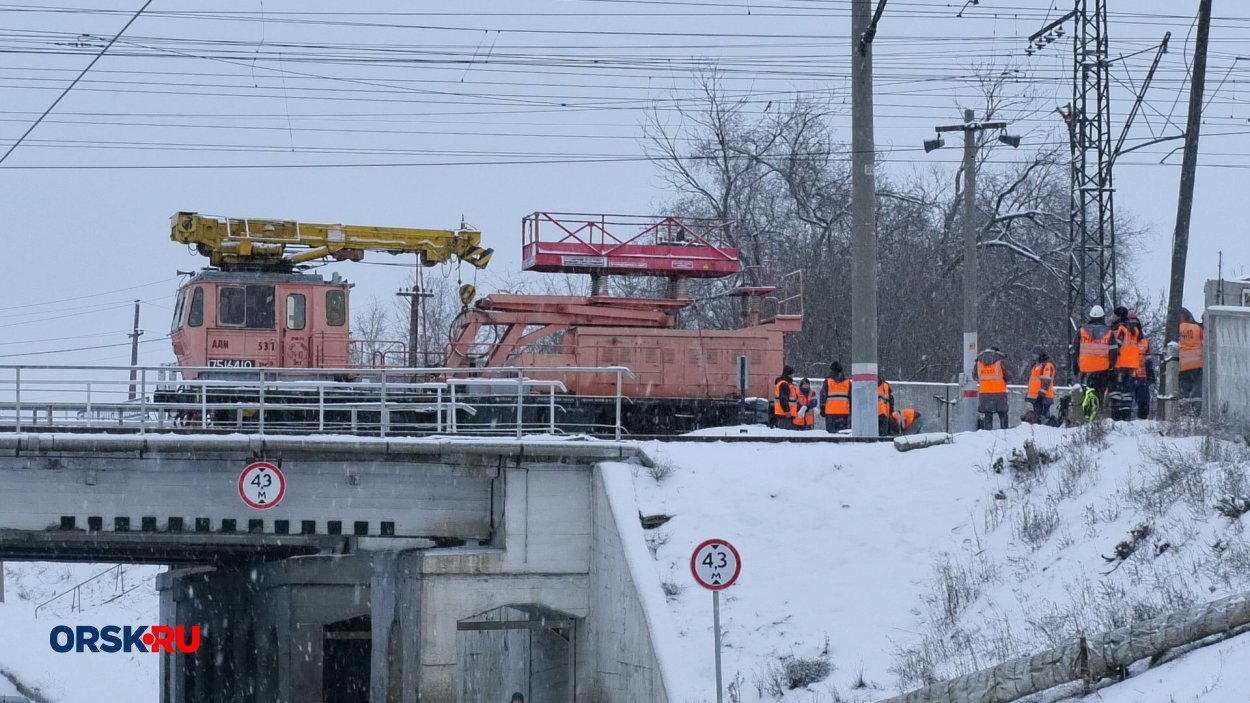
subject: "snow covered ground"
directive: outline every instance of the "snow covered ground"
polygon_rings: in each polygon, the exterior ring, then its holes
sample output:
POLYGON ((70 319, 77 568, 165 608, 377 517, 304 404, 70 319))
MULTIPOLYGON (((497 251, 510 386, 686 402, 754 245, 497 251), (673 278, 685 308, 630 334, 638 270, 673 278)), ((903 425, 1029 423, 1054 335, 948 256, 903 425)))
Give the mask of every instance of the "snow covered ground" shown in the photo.
POLYGON ((159 600, 155 588, 155 578, 162 568, 150 566, 125 566, 119 578, 114 565, 25 562, 5 562, 5 602, 0 603, 0 695, 18 695, 15 680, 52 703, 154 701, 158 699, 158 654, 55 653, 49 645, 49 633, 56 625, 149 625, 158 623, 159 600), (82 586, 75 602, 72 587, 98 574, 103 575, 82 586), (67 594, 57 598, 35 612, 37 606, 63 593, 67 594))
MULTIPOLYGON (((643 448, 656 466, 613 465, 633 480, 611 481, 646 515, 671 515, 669 522, 643 533, 654 557, 653 593, 664 592, 671 626, 660 651, 679 652, 674 666, 685 703, 714 701, 710 594, 693 583, 688 563, 693 546, 710 537, 726 538, 740 550, 744 565, 740 582, 723 593, 724 669, 728 703, 805 703, 868 702, 1047 647, 1081 630, 1091 633, 1250 589, 1250 546, 1234 513, 1240 504, 1225 497, 1250 498, 1250 453, 1244 445, 1205 438, 1157 423, 1107 424, 1105 432, 1031 427, 956 435, 954 443, 901 453, 890 444, 752 442, 644 443, 643 448), (1037 449, 1035 465, 1027 462, 1026 441, 1037 449), (791 677, 813 679, 791 689, 791 677)), ((127 567, 127 584, 142 587, 113 601, 118 589, 107 576, 83 591, 83 612, 71 610, 68 595, 33 616, 34 607, 107 566, 7 563, 5 604, 0 604, 0 671, 8 671, 52 702, 156 700, 157 658, 143 655, 54 655, 45 642, 53 624, 156 623, 158 607, 152 567, 127 567)), ((1134 667, 1135 676, 1082 699, 1051 691, 1041 701, 1218 703, 1250 700, 1250 634, 1189 653, 1157 668, 1134 667)), ((0 675, 0 695, 12 692, 0 675)))
MULTIPOLYGON (((723 668, 730 701, 871 701, 1045 648, 1080 631, 1096 632, 1250 588, 1250 548, 1237 521, 1213 509, 1223 495, 1247 496, 1250 456, 1241 445, 1166 435, 1162 424, 1109 424, 1105 433, 1035 427, 957 435, 955 443, 901 454, 890 445, 648 443, 645 448, 658 468, 633 467, 635 492, 643 515, 670 514, 671 521, 646 533, 679 640, 675 647, 686 654, 690 700, 714 700, 710 594, 694 584, 689 569, 690 550, 705 538, 718 537, 734 542, 743 558, 742 578, 722 597, 723 668), (1031 440, 1041 452, 1042 466, 1022 467, 1024 442, 1031 440), (825 662, 831 672, 820 680, 791 689, 790 674, 815 678, 825 662), (1114 558, 1119 543, 1133 544, 1127 559, 1114 558)), ((1248 700, 1235 663, 1220 669, 1218 651, 1232 657, 1249 645, 1241 638, 1149 673, 1184 672, 1174 688, 1176 700, 1233 701, 1248 700)), ((1102 692, 1103 700, 1168 700, 1159 686, 1133 679, 1102 692), (1153 693, 1134 699, 1135 686, 1153 693)))

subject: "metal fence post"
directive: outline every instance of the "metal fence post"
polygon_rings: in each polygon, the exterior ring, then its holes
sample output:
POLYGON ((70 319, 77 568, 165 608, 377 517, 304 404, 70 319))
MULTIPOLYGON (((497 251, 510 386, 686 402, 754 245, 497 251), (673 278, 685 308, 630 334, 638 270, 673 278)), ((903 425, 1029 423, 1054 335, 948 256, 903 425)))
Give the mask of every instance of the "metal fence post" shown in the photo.
POLYGON ((448 420, 447 424, 449 432, 453 434, 457 432, 456 413, 457 398, 455 380, 449 382, 450 403, 448 411, 448 420))
POLYGON ((207 384, 205 380, 196 378, 200 381, 200 399, 201 421, 201 429, 207 429, 207 384))
POLYGON ((618 368, 616 371, 616 387, 615 410, 615 419, 614 438, 620 441, 622 428, 622 387, 623 383, 622 374, 622 370, 618 368))
POLYGON ((325 419, 325 386, 318 384, 318 431, 324 431, 325 419))
POLYGON ((516 436, 519 440, 523 435, 522 423, 523 409, 523 371, 518 367, 517 374, 517 381, 516 420, 516 436))
POLYGON ((264 435, 265 423, 265 387, 264 383, 265 371, 260 369, 258 391, 258 432, 264 435))
POLYGON ((385 437, 386 435, 389 423, 389 408, 387 402, 387 374, 385 369, 381 370, 380 385, 380 404, 379 429, 380 437, 385 437))
POLYGON ((86 389, 86 420, 89 427, 94 425, 92 414, 92 384, 88 381, 86 389))
POLYGON ((21 413, 22 409, 21 402, 21 366, 15 369, 15 431, 20 432, 22 428, 21 423, 21 413))
POLYGON ((140 370, 140 434, 145 433, 147 424, 147 410, 146 387, 146 368, 140 370))
POLYGON ((549 390, 549 396, 548 405, 549 417, 548 428, 549 434, 555 435, 555 412, 556 406, 554 394, 555 390, 555 385, 553 384, 548 386, 549 390))

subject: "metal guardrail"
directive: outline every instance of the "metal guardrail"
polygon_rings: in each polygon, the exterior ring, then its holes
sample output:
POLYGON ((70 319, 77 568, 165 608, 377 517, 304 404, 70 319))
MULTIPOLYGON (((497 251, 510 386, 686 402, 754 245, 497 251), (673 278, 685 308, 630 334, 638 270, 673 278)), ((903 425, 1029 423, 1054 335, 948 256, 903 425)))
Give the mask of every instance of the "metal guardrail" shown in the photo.
POLYGON ((615 378, 616 395, 597 398, 613 408, 611 424, 577 425, 579 429, 622 438, 623 378, 634 374, 626 367, 495 368, 485 369, 437 368, 337 369, 235 369, 176 367, 42 366, 0 366, 0 426, 18 431, 44 429, 148 432, 182 430, 227 431, 266 433, 301 432, 347 433, 381 436, 423 434, 466 434, 501 435, 554 434, 562 431, 560 396, 568 391, 560 381, 542 379, 542 375, 607 374, 615 378))
POLYGON ((126 564, 117 564, 109 568, 83 580, 66 590, 36 605, 34 612, 34 618, 38 617, 40 610, 66 596, 71 596, 70 610, 81 612, 83 608, 81 591, 84 586, 111 575, 113 580, 113 595, 97 604, 102 605, 126 595, 143 585, 142 581, 133 585, 128 588, 125 581, 126 564))

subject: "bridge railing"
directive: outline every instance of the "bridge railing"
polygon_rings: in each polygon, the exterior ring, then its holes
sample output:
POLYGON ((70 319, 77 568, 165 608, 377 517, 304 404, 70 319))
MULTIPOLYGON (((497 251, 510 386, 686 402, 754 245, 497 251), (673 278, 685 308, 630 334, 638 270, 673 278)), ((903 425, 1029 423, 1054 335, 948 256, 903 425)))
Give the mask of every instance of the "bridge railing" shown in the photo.
POLYGON ((574 431, 621 438, 622 430, 623 380, 633 372, 623 367, 503 368, 464 369, 442 368, 332 369, 254 369, 22 365, 0 367, 0 431, 195 431, 277 433, 344 433, 379 436, 441 434, 507 435, 554 434, 574 431), (544 377, 570 374, 605 374, 616 379, 614 396, 575 399, 580 403, 595 403, 596 412, 573 411, 564 384, 544 377))

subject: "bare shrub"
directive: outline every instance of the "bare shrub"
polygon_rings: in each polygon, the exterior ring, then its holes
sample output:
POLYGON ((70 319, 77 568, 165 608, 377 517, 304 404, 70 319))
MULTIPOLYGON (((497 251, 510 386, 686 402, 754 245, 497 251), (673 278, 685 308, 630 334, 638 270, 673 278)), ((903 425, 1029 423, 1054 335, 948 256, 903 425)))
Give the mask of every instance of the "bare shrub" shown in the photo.
POLYGON ((742 688, 744 680, 740 672, 735 672, 733 680, 727 685, 726 690, 730 703, 742 703, 742 688))
POLYGON ((984 585, 994 579, 995 570, 991 562, 979 554, 966 562, 953 558, 949 553, 943 553, 935 565, 935 578, 930 595, 925 597, 925 601, 942 624, 953 625, 959 614, 980 596, 984 585))
POLYGON ((791 690, 805 687, 823 680, 827 677, 832 670, 832 665, 828 658, 824 657, 806 658, 796 658, 788 658, 783 665, 784 674, 787 688, 791 690))
POLYGON ((646 532, 644 536, 647 548, 653 559, 657 558, 658 550, 669 542, 671 536, 668 532, 657 529, 646 532))
POLYGON ((1023 505, 1012 524, 1013 535, 1036 551, 1046 542, 1055 531, 1060 521, 1059 515, 1053 499, 1048 498, 1039 504, 1027 503, 1023 505))
POLYGON ((1059 455, 1056 494, 1060 498, 1068 498, 1079 494, 1083 491, 1086 477, 1092 475, 1096 469, 1094 453, 1086 443, 1072 442, 1059 455))
POLYGON ((985 511, 984 518, 984 528, 986 532, 993 532, 1003 523, 1009 513, 1009 507, 1007 498, 1007 494, 1003 491, 998 491, 993 494, 992 499, 985 511))
POLYGON ((766 665, 756 671, 753 682, 758 697, 762 698, 766 695, 778 700, 782 699, 786 692, 784 671, 781 664, 775 661, 771 661, 766 665))
POLYGON ((662 589, 668 601, 672 601, 678 598, 686 590, 686 586, 678 583, 670 579, 661 582, 662 589))
POLYGON ((1250 512, 1250 499, 1244 497, 1227 495, 1217 500, 1214 506, 1215 511, 1224 516, 1234 520, 1239 519, 1241 515, 1250 512))
POLYGON ((1113 426, 1110 420, 1100 418, 1092 422, 1084 424, 1076 435, 1075 442, 1097 449, 1105 449, 1108 445, 1107 439, 1111 432, 1113 426))
POLYGON ((667 479, 676 473, 677 467, 672 461, 665 459, 659 459, 647 465, 646 468, 647 473, 657 484, 661 484, 667 479))
POLYGON ((855 672, 855 676, 852 682, 852 689, 861 689, 859 690, 870 688, 871 684, 866 679, 864 669, 864 665, 861 659, 855 672))
POLYGON ((938 656, 941 650, 939 639, 927 634, 919 645, 908 648, 895 648, 894 661, 889 668, 890 672, 896 676, 899 690, 907 690, 930 685, 937 682, 939 678, 936 673, 938 656))
POLYGON ((1147 512, 1158 515, 1179 501, 1185 501, 1192 509, 1201 510, 1208 504, 1209 492, 1205 475, 1206 463, 1199 452, 1182 450, 1168 444, 1159 444, 1145 449, 1144 453, 1155 470, 1146 476, 1146 480, 1135 489, 1130 486, 1129 497, 1147 512))

